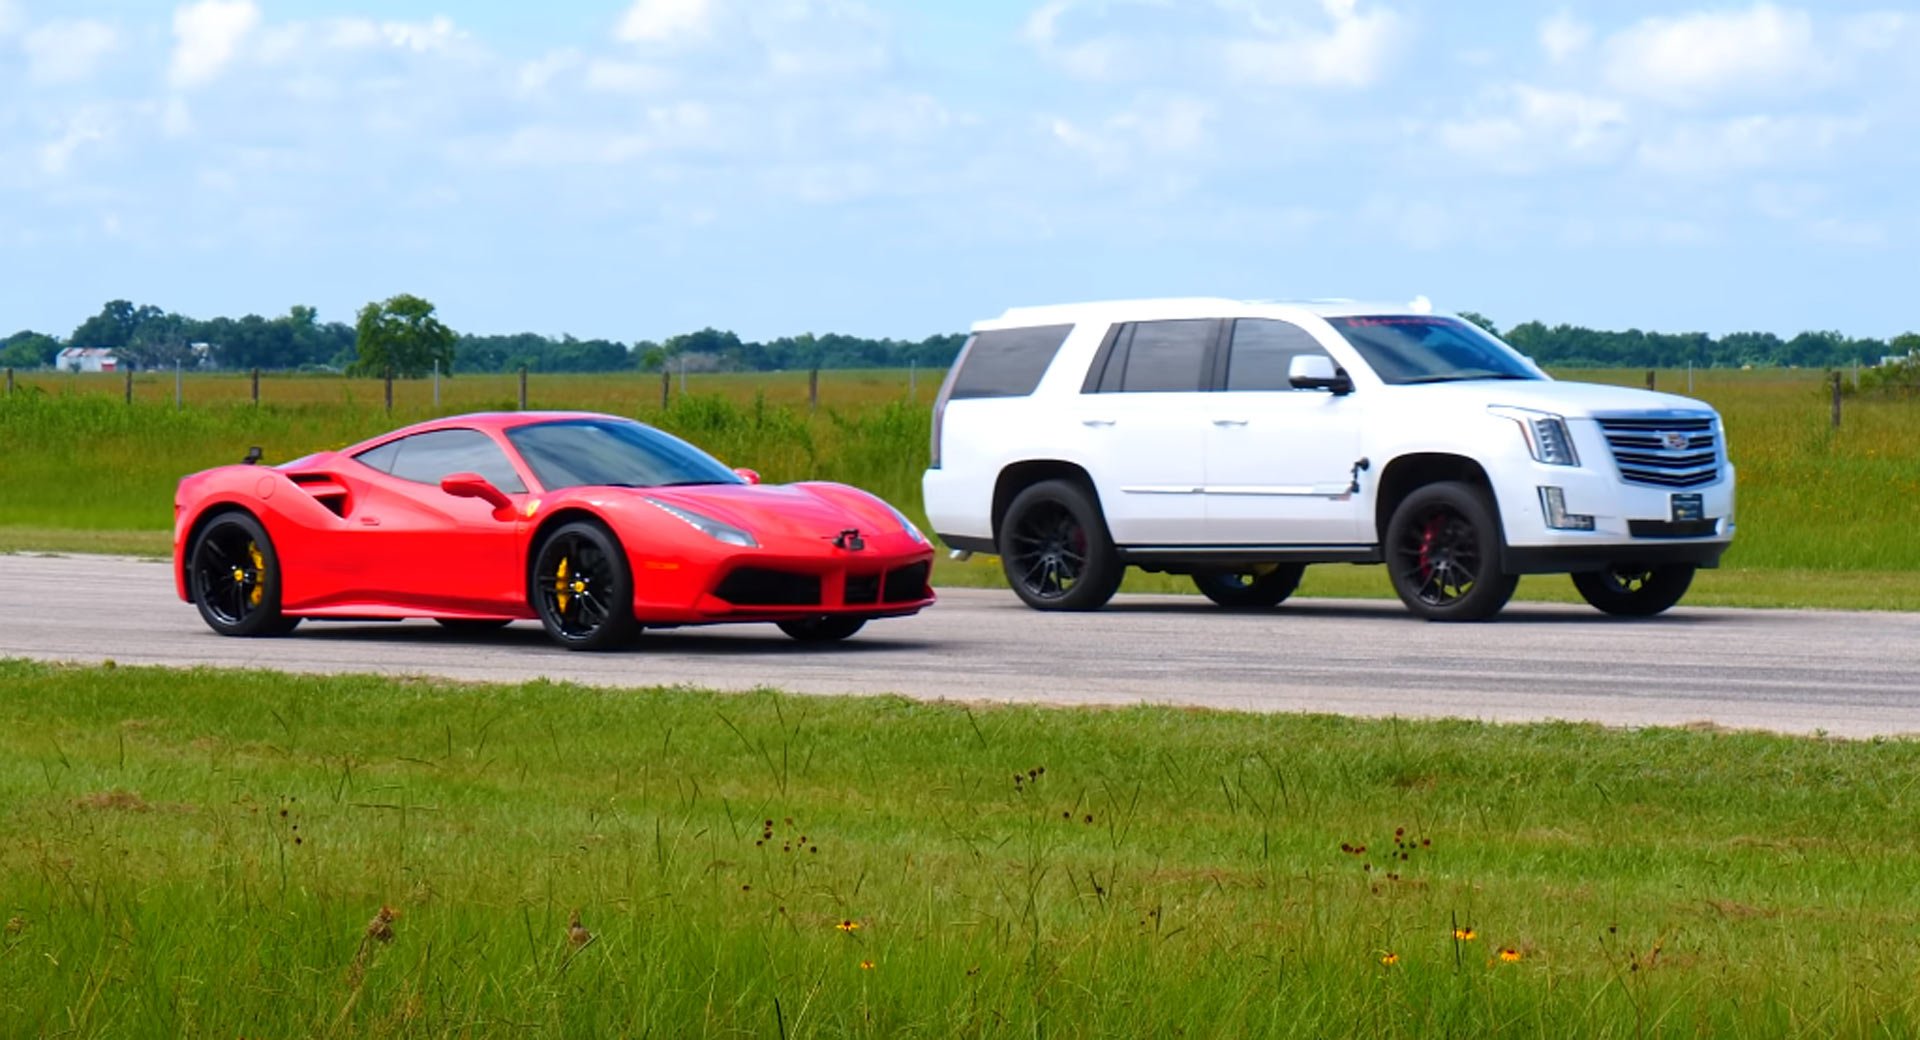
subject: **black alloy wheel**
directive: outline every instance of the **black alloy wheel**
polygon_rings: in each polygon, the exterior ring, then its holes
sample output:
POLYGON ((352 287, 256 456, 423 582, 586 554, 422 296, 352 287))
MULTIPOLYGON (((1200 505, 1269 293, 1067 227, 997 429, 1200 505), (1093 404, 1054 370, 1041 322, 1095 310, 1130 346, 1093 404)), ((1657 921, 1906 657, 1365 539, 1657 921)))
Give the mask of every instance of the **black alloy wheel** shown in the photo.
POLYGON ((1191 577, 1197 589, 1216 604, 1232 609, 1248 609, 1271 608, 1285 601, 1297 589, 1305 569, 1302 564, 1261 564, 1239 569, 1196 573, 1191 577))
POLYGON ((1696 572, 1694 565, 1673 565, 1654 567, 1626 564, 1617 564, 1597 572, 1574 573, 1570 576, 1575 586, 1588 603, 1607 614, 1624 617, 1650 617, 1661 613, 1678 603, 1688 590, 1696 572))
POLYGON ((1386 559, 1396 592, 1413 613, 1433 621, 1477 621, 1492 617, 1509 601, 1519 578, 1500 569, 1501 542, 1499 524, 1486 491, 1460 482, 1441 482, 1417 489, 1400 504, 1388 525, 1386 559))
POLYGON ((614 535, 598 522, 574 521, 555 529, 539 544, 531 571, 532 602, 549 635, 562 646, 574 650, 601 650, 617 648, 631 641, 640 631, 632 610, 633 586, 629 561, 614 535))
POLYGON ((838 615, 789 620, 778 622, 778 627, 786 634, 800 643, 819 644, 838 642, 848 639, 863 628, 867 619, 858 616, 838 615))
POLYGON ((190 596, 207 625, 221 635, 245 637, 285 635, 299 625, 299 619, 286 617, 280 612, 281 594, 280 566, 276 551, 264 527, 251 514, 236 511, 224 513, 207 521, 193 540, 187 571, 190 596))
POLYGON ((477 635, 492 632, 505 627, 512 622, 508 619, 437 618, 436 622, 450 632, 465 635, 477 635))
POLYGON ((999 546, 1003 569, 1014 591, 1029 606, 1039 610, 1082 611, 1098 609, 1111 599, 1126 571, 1109 536, 1102 515, 1091 493, 1080 483, 1064 480, 1049 480, 1028 487, 1013 499, 1001 523, 999 546))

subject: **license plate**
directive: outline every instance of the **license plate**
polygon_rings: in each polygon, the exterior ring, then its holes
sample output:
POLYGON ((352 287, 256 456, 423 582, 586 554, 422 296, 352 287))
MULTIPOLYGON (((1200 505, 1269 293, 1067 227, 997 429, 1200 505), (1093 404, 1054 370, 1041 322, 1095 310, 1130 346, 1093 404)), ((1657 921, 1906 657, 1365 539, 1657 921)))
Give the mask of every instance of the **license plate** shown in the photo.
POLYGON ((1704 519, 1703 495, 1696 493, 1674 494, 1670 496, 1672 521, 1676 522, 1699 521, 1704 519))

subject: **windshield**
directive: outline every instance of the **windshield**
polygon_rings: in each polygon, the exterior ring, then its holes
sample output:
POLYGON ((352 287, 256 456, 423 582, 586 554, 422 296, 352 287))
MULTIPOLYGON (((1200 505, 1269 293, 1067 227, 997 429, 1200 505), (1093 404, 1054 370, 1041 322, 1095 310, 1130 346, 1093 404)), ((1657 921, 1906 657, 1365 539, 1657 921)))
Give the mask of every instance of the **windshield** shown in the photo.
POLYGON ((507 429, 506 436, 543 486, 549 491, 584 486, 660 487, 705 484, 742 484, 742 479, 718 461, 692 445, 656 429, 631 421, 585 419, 548 422, 507 429))
POLYGON ((1348 317, 1326 319, 1361 355, 1383 382, 1393 385, 1484 379, 1540 380, 1544 378, 1508 346, 1471 323, 1451 318, 1412 315, 1404 316, 1348 317))

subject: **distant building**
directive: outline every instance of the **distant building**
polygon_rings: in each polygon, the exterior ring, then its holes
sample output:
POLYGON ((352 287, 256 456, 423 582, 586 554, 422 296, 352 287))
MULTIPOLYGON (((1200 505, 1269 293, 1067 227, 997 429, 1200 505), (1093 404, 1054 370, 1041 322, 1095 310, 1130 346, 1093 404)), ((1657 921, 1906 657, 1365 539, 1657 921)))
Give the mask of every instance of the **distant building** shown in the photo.
POLYGON ((112 350, 104 348, 85 348, 69 347, 60 351, 56 360, 56 366, 60 371, 77 372, 112 372, 118 369, 118 359, 112 350))

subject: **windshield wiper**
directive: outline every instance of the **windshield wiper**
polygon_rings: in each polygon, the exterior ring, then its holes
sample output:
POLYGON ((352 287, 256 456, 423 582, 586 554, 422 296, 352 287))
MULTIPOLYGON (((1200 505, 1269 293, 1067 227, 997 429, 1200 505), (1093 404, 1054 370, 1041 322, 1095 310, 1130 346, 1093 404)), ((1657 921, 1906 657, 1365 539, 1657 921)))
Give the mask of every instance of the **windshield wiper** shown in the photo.
POLYGON ((1533 376, 1510 373, 1483 372, 1483 373, 1440 375, 1423 377, 1404 381, 1400 385, 1415 385, 1462 381, 1491 380, 1533 380, 1533 376))
POLYGON ((696 479, 671 482, 654 485, 655 487, 668 488, 680 487, 713 486, 722 482, 712 480, 696 479))

